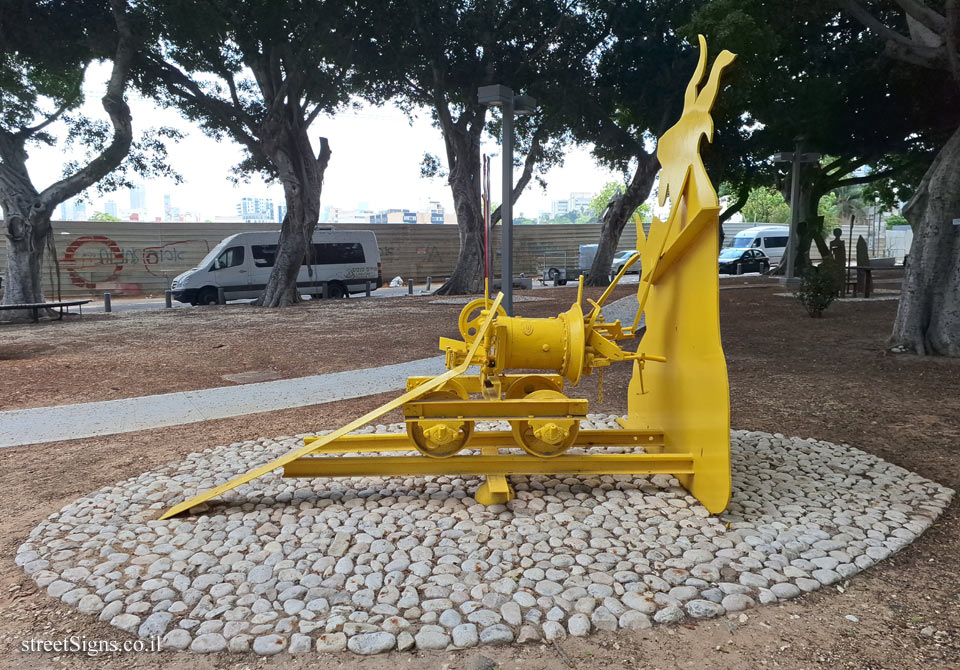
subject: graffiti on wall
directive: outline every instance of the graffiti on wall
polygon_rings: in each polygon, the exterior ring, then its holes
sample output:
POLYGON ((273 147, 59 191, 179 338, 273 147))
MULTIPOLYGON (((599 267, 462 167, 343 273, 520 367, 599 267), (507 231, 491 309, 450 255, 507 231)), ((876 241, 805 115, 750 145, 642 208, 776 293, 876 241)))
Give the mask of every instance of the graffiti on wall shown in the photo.
POLYGON ((210 250, 209 243, 204 239, 177 240, 154 246, 142 247, 122 247, 110 237, 103 235, 87 235, 76 238, 66 249, 60 261, 62 269, 67 272, 72 285, 88 289, 109 288, 139 291, 145 275, 169 279, 171 274, 179 274, 192 256, 198 260, 210 250))

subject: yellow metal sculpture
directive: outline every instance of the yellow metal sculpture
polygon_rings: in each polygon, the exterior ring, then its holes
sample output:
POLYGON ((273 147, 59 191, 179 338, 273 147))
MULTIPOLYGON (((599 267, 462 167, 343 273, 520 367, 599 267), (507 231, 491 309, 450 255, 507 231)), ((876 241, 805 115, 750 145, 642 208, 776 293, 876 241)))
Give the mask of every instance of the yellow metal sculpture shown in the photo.
POLYGON ((638 250, 599 299, 584 314, 582 285, 572 308, 554 318, 509 317, 501 306, 502 295, 477 299, 464 307, 458 323, 463 340, 440 338, 448 371, 439 376, 409 378, 405 394, 325 436, 304 438, 304 445, 279 458, 171 508, 161 518, 169 518, 283 466, 285 477, 332 477, 438 475, 486 476, 474 498, 484 504, 504 503, 514 496, 506 477, 519 475, 672 474, 713 514, 725 509, 731 488, 729 453, 729 392, 719 329, 717 265, 719 202, 699 156, 700 139, 712 140, 713 124, 710 111, 718 93, 720 73, 736 56, 721 51, 701 89, 707 63, 705 39, 700 35, 700 60, 686 91, 681 119, 660 138, 657 154, 661 163, 659 205, 671 204, 666 222, 654 217, 648 236, 637 218, 638 250), (564 394, 565 383, 576 386, 583 375, 621 361, 633 364, 626 418, 620 420, 623 430, 580 430, 589 403, 564 394), (642 258, 637 315, 631 327, 604 320, 601 309, 626 271, 642 258), (402 409, 407 434, 351 434, 394 409, 402 409), (511 431, 474 431, 476 421, 509 421, 511 431), (636 352, 622 346, 633 339, 643 313, 647 327, 636 352), (590 452, 612 447, 633 447, 626 453, 567 453, 573 447, 588 448, 590 452), (538 370, 539 374, 507 374, 509 369, 538 370))

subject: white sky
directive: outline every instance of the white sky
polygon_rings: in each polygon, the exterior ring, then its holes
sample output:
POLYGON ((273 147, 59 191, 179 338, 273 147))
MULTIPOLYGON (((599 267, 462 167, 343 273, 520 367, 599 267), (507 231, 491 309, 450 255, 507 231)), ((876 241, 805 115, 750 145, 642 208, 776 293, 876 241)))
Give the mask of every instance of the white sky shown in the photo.
MULTIPOLYGON (((321 205, 352 209, 362 204, 374 210, 393 208, 421 210, 429 200, 437 200, 450 210, 453 204, 449 187, 443 179, 425 179, 420 176, 420 164, 425 150, 435 154, 446 164, 441 132, 432 126, 425 111, 411 122, 394 106, 375 107, 366 105, 361 109, 341 112, 333 118, 321 117, 312 124, 310 135, 317 150, 316 137, 327 136, 333 152, 324 183, 321 205)), ((185 134, 183 141, 168 147, 170 162, 185 181, 178 186, 169 180, 146 180, 147 206, 151 217, 161 215, 163 194, 171 194, 173 207, 200 215, 202 219, 233 215, 240 196, 272 197, 275 205, 284 201, 282 189, 254 177, 249 184, 233 185, 228 179, 230 169, 242 156, 239 146, 232 141, 215 142, 173 110, 161 110, 153 102, 128 93, 136 138, 147 127, 173 126, 185 134)), ((623 178, 595 164, 587 147, 570 147, 563 165, 548 172, 546 194, 532 180, 514 208, 515 215, 534 217, 541 211, 550 211, 552 200, 567 199, 571 192, 599 192, 606 182, 623 178)), ((63 146, 32 147, 28 164, 35 184, 40 190, 59 177, 65 157, 63 146)), ((85 84, 86 100, 83 110, 89 117, 108 120, 99 101, 110 67, 99 65, 90 68, 85 84)), ((100 198, 93 187, 87 192, 94 204, 87 206, 87 215, 104 210, 102 200, 115 199, 120 210, 129 208, 129 194, 125 189, 100 198)), ((491 180, 494 201, 500 201, 500 158, 493 158, 491 180)), ((499 153, 499 147, 492 138, 484 137, 483 150, 488 153, 499 153)), ((63 135, 63 124, 55 124, 50 131, 63 135)))

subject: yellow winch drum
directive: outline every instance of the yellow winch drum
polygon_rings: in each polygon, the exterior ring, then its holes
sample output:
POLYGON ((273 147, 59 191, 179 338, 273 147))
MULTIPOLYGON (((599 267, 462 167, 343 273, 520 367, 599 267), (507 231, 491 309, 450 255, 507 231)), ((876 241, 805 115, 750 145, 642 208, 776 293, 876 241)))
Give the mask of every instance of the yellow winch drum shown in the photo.
POLYGON ((497 317, 494 328, 495 337, 494 354, 498 370, 509 369, 528 369, 553 371, 563 376, 572 384, 577 384, 582 376, 585 351, 584 319, 581 305, 574 305, 571 309, 555 317, 547 318, 497 317))

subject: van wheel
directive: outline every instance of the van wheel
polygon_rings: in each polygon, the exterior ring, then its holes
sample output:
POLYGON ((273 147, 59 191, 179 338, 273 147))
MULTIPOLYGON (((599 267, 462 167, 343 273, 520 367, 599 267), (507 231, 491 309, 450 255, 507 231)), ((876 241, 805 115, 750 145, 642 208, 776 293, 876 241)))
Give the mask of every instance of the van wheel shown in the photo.
POLYGON ((342 299, 346 296, 346 292, 344 287, 340 282, 329 283, 327 289, 327 296, 331 299, 342 299))
POLYGON ((212 288, 206 288, 201 290, 197 299, 197 304, 202 305, 214 305, 218 304, 218 292, 212 288))

